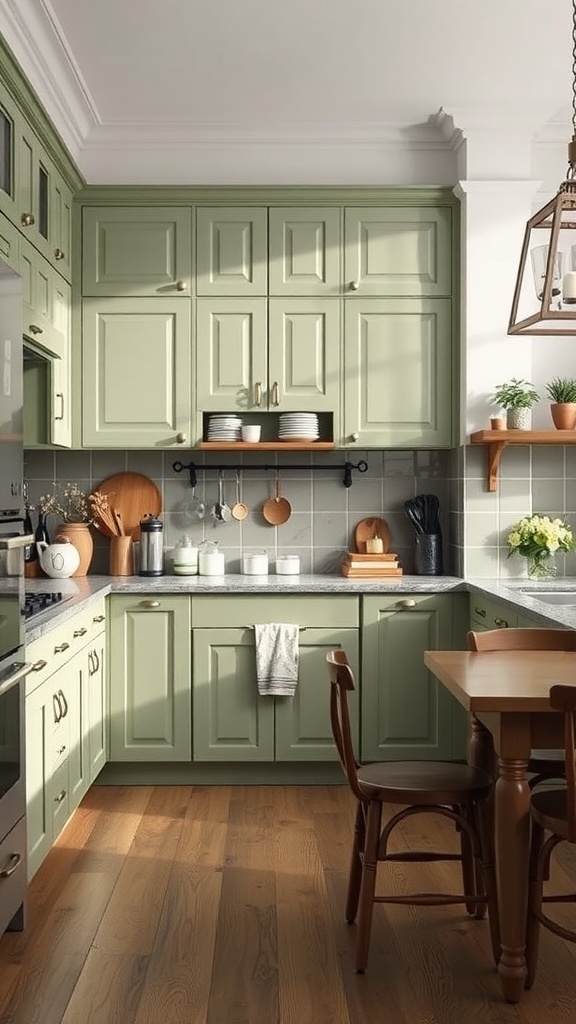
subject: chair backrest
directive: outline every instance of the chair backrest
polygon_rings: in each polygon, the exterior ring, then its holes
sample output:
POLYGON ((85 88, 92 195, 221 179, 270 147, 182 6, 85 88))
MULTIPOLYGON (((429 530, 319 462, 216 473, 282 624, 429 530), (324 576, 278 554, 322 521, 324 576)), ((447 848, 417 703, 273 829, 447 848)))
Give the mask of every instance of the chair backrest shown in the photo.
POLYGON ((516 650, 536 651, 543 650, 576 651, 576 630, 556 628, 532 628, 504 628, 485 631, 469 631, 467 635, 468 648, 470 651, 489 652, 516 650))
POLYGON ((550 688, 550 703, 553 708, 564 712, 565 773, 567 792, 567 837, 570 842, 576 842, 576 686, 556 684, 550 688))
POLYGON ((347 778, 350 788, 358 800, 364 800, 358 786, 357 775, 358 763, 355 758, 352 741, 347 693, 355 690, 354 676, 345 651, 339 649, 328 651, 326 658, 331 686, 330 705, 331 724, 333 736, 341 764, 347 778))

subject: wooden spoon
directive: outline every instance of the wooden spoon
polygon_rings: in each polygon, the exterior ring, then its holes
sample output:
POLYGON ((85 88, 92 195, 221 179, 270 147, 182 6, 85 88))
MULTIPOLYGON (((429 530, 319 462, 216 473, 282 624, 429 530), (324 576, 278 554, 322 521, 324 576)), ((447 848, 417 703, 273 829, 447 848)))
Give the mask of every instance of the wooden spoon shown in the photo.
POLYGON ((270 524, 275 526, 284 524, 290 518, 292 511, 291 505, 288 500, 280 495, 279 473, 277 471, 275 482, 275 495, 264 503, 262 511, 265 520, 270 524))

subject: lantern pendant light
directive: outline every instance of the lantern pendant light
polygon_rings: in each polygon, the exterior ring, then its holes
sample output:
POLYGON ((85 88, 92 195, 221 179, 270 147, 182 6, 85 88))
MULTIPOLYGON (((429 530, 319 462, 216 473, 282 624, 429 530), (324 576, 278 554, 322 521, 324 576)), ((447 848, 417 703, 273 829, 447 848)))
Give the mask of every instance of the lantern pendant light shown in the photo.
POLYGON ((576 335, 576 0, 573 0, 573 27, 572 138, 568 146, 568 168, 566 176, 554 198, 528 220, 524 238, 508 330, 508 334, 532 335, 576 335))

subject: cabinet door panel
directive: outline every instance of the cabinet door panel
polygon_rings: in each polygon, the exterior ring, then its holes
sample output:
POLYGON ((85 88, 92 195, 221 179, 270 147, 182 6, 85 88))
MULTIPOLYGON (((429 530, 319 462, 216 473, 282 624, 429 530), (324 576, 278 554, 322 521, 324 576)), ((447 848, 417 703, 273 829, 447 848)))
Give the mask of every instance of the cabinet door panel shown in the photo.
POLYGON ((257 690, 254 637, 250 629, 194 629, 193 656, 194 717, 194 761, 269 761, 274 759, 274 698, 260 697, 257 690))
POLYGON ((338 409, 339 396, 340 340, 340 300, 303 298, 299 299, 271 299, 269 303, 269 364, 268 377, 271 393, 275 381, 279 387, 279 411, 308 409, 312 411, 333 411, 338 409))
POLYGON ((113 597, 111 603, 110 758, 121 761, 174 761, 189 760, 191 755, 190 634, 189 598, 185 597, 169 598, 163 595, 159 600, 158 607, 149 608, 136 599, 113 597))
POLYGON ((340 210, 336 208, 270 208, 269 215, 269 295, 339 295, 341 290, 340 251, 340 210))
MULTIPOLYGON (((298 683, 293 697, 275 697, 276 729, 276 760, 337 761, 338 757, 333 740, 330 718, 330 687, 326 664, 326 653, 333 649, 344 649, 358 679, 358 629, 314 629, 308 628, 300 633, 298 683)), ((353 741, 357 750, 358 718, 357 692, 350 695, 349 703, 353 741)))
POLYGON ((344 433, 346 440, 357 433, 359 446, 450 446, 452 438, 452 389, 451 303, 448 299, 346 300, 344 355, 344 433))
POLYGON ((262 402, 266 403, 267 373, 267 344, 266 299, 197 299, 197 365, 196 369, 197 389, 197 411, 256 410, 259 394, 256 384, 260 384, 262 402))
POLYGON ((404 596, 364 597, 364 611, 362 677, 362 739, 361 756, 363 760, 426 758, 448 758, 452 756, 454 723, 453 699, 447 690, 424 668, 424 650, 451 649, 453 645, 453 615, 450 595, 412 595, 413 605, 406 607, 404 596))
POLYGON ((105 633, 96 638, 87 655, 87 664, 85 700, 87 710, 88 748, 90 782, 94 780, 107 761, 107 710, 106 687, 106 642, 105 633))
POLYGON ((191 210, 184 207, 180 208, 125 208, 88 208, 83 210, 83 294, 87 296, 155 296, 186 297, 190 296, 191 270, 191 210), (180 292, 175 285, 181 280, 187 286, 180 292))
POLYGON ((85 300, 83 306, 83 444, 89 446, 121 446, 150 444, 165 447, 176 445, 177 431, 190 431, 190 343, 189 304, 177 300, 139 299, 138 300, 85 300))
POLYGON ((365 296, 450 296, 452 286, 451 263, 451 211, 446 208, 375 208, 345 210, 345 278, 348 286, 347 294, 361 298, 365 296), (351 281, 359 287, 355 290, 350 289, 351 281))
POLYGON ((25 704, 26 730, 26 791, 27 813, 28 878, 33 876, 51 847, 53 834, 52 807, 49 801, 50 783, 52 771, 52 749, 51 738, 53 727, 53 713, 51 699, 51 690, 46 686, 41 686, 26 697, 25 704))
POLYGON ((268 284, 267 261, 267 210, 263 208, 199 208, 197 212, 197 265, 196 288, 198 296, 214 295, 233 296, 266 295, 268 284))

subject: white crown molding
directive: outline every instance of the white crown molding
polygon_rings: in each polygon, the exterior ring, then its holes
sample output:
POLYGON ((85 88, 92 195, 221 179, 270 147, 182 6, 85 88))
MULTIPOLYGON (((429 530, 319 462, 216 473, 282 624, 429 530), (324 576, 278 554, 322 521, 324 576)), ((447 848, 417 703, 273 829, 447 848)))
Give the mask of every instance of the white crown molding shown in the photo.
POLYGON ((100 121, 98 112, 68 44, 64 33, 48 0, 0 0, 0 30, 29 81, 73 156, 77 161, 85 139, 94 125, 100 121))

